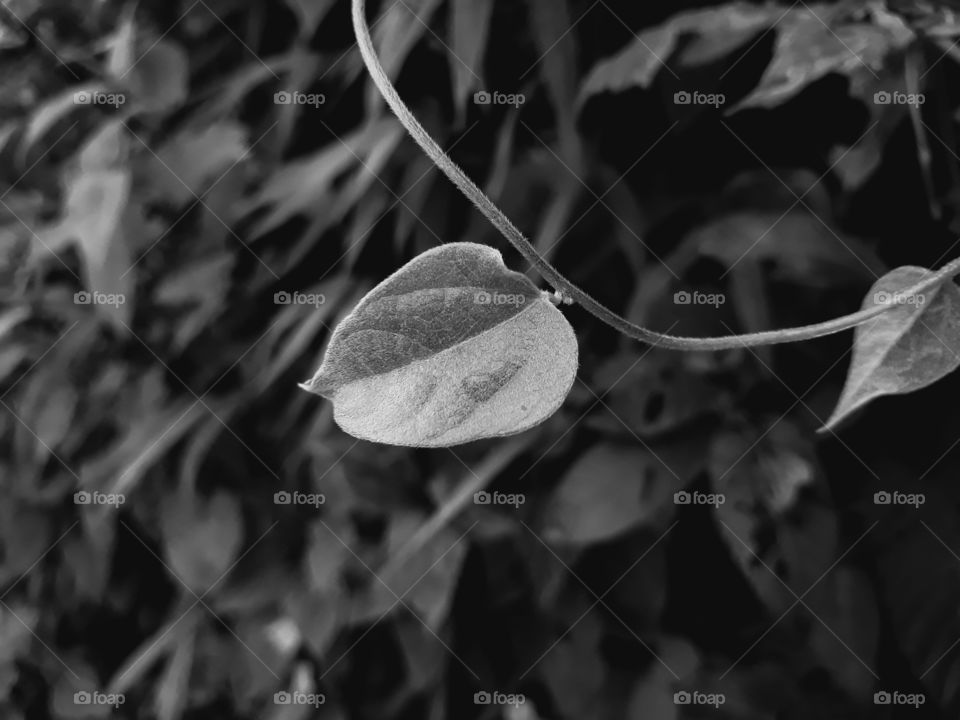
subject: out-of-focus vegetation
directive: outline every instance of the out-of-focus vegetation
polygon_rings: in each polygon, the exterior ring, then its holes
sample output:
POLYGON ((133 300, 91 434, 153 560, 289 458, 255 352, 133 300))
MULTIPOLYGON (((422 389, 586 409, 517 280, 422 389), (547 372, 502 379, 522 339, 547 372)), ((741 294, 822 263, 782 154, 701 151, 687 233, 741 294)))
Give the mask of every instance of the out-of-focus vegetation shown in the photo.
MULTIPOLYGON (((343 0, 148 2, 10 0, 0 12, 0 272, 3 278, 0 314, 0 713, 5 718, 491 718, 864 717, 954 714, 960 706, 958 521, 956 377, 909 397, 883 399, 838 433, 816 436, 842 386, 850 336, 782 348, 685 356, 633 344, 575 307, 563 309, 580 337, 580 377, 561 412, 526 435, 443 450, 413 451, 358 442, 335 429, 329 404, 296 388, 315 369, 330 328, 373 284, 423 250, 453 239, 493 244, 520 270, 519 259, 406 137, 366 79, 343 0)), ((438 141, 573 281, 632 320, 675 334, 718 335, 815 322, 852 311, 876 277, 895 264, 934 266, 955 254, 960 187, 956 116, 960 24, 949 5, 862 0, 838 3, 698 6, 611 0, 386 0, 369 8, 379 55, 410 106, 438 141)))

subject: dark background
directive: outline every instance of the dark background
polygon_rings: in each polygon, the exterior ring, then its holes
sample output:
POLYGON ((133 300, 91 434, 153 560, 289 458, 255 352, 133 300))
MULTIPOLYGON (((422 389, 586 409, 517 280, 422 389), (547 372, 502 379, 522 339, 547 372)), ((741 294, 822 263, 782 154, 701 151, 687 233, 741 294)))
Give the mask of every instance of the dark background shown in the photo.
MULTIPOLYGON (((348 2, 43 3, 21 0, 0 12, 0 262, 3 302, 0 312, 0 702, 4 719, 107 717, 109 708, 76 703, 75 692, 124 693, 118 718, 761 718, 954 717, 960 707, 960 540, 958 536, 956 376, 913 394, 879 399, 835 431, 818 434, 843 389, 853 334, 760 350, 682 354, 646 347, 620 336, 577 307, 563 308, 581 343, 578 381, 558 414, 519 437, 435 450, 408 450, 355 441, 334 425, 330 403, 296 388, 314 372, 331 329, 368 289, 418 253, 449 240, 492 244, 520 271, 524 262, 431 165, 376 98, 353 41, 348 2), (477 505, 460 487, 523 494, 523 505, 477 505), (275 704, 274 693, 295 690, 325 696, 320 707, 275 704), (923 506, 875 504, 880 490, 924 494, 923 506), (123 93, 121 106, 74 104, 74 92, 123 93), (922 694, 923 706, 876 705, 876 692, 922 694), (324 494, 322 506, 276 504, 278 491, 324 494), (676 692, 723 693, 721 707, 676 703, 676 692), (674 504, 681 491, 724 494, 720 506, 674 504), (474 704, 480 691, 525 695, 520 706, 474 704), (124 495, 121 506, 77 504, 76 492, 124 495), (316 106, 275 103, 280 90, 325 96, 316 106), (123 305, 77 303, 81 291, 124 295, 123 305), (277 304, 275 293, 322 294, 317 304, 277 304)), ((571 280, 629 319, 677 335, 722 335, 812 323, 855 311, 878 276, 898 265, 938 266, 957 255, 960 164, 956 122, 960 25, 948 4, 859 2, 766 6, 639 3, 628 0, 388 0, 368 8, 378 49, 405 100, 438 141, 571 280), (677 91, 724 94, 720 107, 675 104, 677 91), (522 106, 474 103, 476 91, 524 94, 522 106), (675 304, 682 290, 724 295, 721 306, 675 304), (880 91, 923 93, 923 105, 876 104, 880 91)))

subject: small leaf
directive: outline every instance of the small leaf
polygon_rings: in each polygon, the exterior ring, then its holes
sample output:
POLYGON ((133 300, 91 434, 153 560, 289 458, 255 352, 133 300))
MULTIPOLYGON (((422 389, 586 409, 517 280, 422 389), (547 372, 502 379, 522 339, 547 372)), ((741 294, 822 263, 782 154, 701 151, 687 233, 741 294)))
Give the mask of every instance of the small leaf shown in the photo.
POLYGON ((905 266, 892 271, 878 280, 870 290, 863 304, 864 309, 883 303, 894 302, 898 306, 856 328, 851 365, 843 392, 836 408, 822 430, 831 429, 858 409, 877 397, 913 392, 931 384, 960 366, 960 290, 951 280, 912 298, 898 294, 930 275, 931 271, 919 267, 905 266))
POLYGON ((349 435, 377 442, 414 447, 444 447, 478 439, 516 434, 541 423, 558 409, 573 383, 577 367, 576 338, 568 322, 523 274, 507 270, 499 253, 490 247, 469 243, 450 243, 423 253, 374 288, 335 329, 322 364, 312 380, 300 387, 334 400, 334 419, 349 435))

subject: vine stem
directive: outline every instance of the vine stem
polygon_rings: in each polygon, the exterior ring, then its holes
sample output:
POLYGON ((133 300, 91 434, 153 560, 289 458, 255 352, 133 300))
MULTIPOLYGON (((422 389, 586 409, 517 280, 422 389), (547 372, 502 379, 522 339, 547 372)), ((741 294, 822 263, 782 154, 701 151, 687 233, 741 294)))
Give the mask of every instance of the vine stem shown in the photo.
MULTIPOLYGON (((406 106, 385 71, 377 56, 366 19, 365 0, 352 0, 352 15, 355 34, 362 57, 373 82, 388 105, 411 136, 435 164, 480 211, 555 290, 579 304, 587 311, 622 334, 645 343, 671 349, 689 351, 707 351, 779 344, 807 340, 837 333, 854 328, 898 305, 894 302, 882 304, 825 322, 798 327, 736 335, 712 337, 684 337, 660 333, 632 323, 608 308, 568 280, 542 256, 496 205, 437 144, 406 106)), ((905 297, 918 295, 937 286, 960 272, 960 258, 956 258, 909 288, 904 288, 899 294, 905 297)))

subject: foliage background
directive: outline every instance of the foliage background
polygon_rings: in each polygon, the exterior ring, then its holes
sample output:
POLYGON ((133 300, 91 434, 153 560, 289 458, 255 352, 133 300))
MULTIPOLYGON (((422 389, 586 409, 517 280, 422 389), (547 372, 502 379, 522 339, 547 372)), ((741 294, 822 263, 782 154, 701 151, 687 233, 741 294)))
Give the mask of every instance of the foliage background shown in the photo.
MULTIPOLYGON (((626 341, 575 307, 564 309, 581 341, 580 379, 560 413, 518 438, 418 452, 355 441, 333 425, 330 404, 296 388, 316 367, 330 329, 367 289, 419 252, 451 239, 490 243, 518 270, 522 262, 405 136, 370 86, 353 42, 347 0, 47 3, 15 0, 1 11, 0 244, 3 302, 0 318, 0 697, 6 719, 103 717, 109 709, 75 704, 77 691, 123 692, 127 701, 114 715, 135 718, 571 718, 940 717, 960 710, 960 538, 958 534, 956 377, 909 396, 884 398, 836 433, 816 434, 841 392, 851 335, 756 351, 679 355, 626 341), (481 488, 525 496, 521 507, 475 505, 469 492, 481 488), (875 505, 878 489, 925 494, 922 507, 875 505), (920 708, 875 705, 875 691, 925 694, 920 708), (721 708, 675 704, 674 692, 723 692, 721 708), (321 708, 274 704, 274 692, 324 693, 321 708), (474 705, 474 692, 524 693, 520 707, 474 705), (674 504, 682 489, 726 495, 720 507, 674 504), (274 492, 323 493, 323 506, 277 505, 274 492), (74 104, 77 91, 124 94, 119 107, 74 104), (124 494, 121 507, 76 504, 77 491, 124 494), (123 305, 77 304, 81 290, 124 295, 123 305), (316 106, 275 103, 280 90, 324 95, 316 106), (280 292, 324 295, 316 305, 276 304, 280 292)), ((634 3, 630 0, 386 0, 369 8, 380 55, 410 105, 438 140, 573 281, 631 319, 674 334, 717 335, 815 322, 855 310, 875 278, 897 264, 936 266, 955 254, 958 203, 956 19, 949 5, 869 1, 791 5, 634 3), (674 292, 724 293, 722 306, 675 304, 674 292), (521 106, 475 103, 476 91, 524 94, 521 106), (725 95, 719 107, 674 102, 680 91, 725 95), (924 94, 923 105, 877 104, 882 91, 924 94)))

